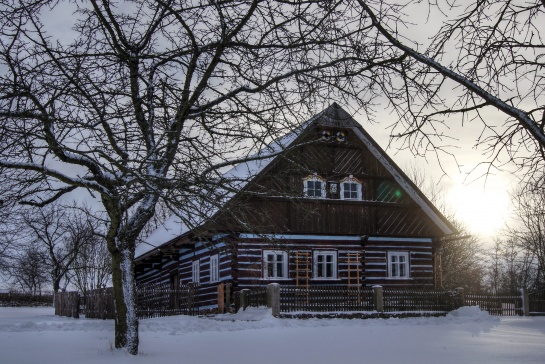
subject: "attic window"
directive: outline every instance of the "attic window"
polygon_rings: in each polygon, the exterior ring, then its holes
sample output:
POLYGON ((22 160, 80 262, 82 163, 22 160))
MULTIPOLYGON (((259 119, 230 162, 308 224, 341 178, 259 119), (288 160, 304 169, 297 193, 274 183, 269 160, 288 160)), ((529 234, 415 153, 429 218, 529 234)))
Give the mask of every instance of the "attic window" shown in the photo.
POLYGON ((303 179, 304 191, 304 195, 308 197, 315 198, 326 198, 326 180, 320 177, 316 173, 303 179))
POLYGON ((361 181, 351 175, 350 176, 340 181, 341 189, 340 195, 341 199, 346 200, 362 200, 362 185, 361 181))

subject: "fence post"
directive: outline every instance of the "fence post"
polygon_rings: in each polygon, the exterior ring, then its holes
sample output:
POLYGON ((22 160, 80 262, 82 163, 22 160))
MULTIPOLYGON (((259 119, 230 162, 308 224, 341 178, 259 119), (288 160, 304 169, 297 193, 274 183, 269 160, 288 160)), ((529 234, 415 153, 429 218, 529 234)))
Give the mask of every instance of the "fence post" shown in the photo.
POLYGON ((272 315, 275 316, 279 316, 280 314, 280 285, 277 283, 270 283, 267 287, 267 307, 268 307, 272 309, 272 315))
POLYGON ((225 313, 224 308, 225 308, 224 304, 225 300, 225 296, 224 285, 223 283, 219 283, 217 287, 217 295, 218 309, 218 313, 221 314, 225 313))
POLYGON ((198 314, 198 308, 195 307, 198 305, 198 301, 196 304, 196 298, 195 300, 196 292, 196 287, 194 283, 189 283, 188 286, 188 311, 190 315, 194 315, 196 310, 198 314))
POLYGON ((229 310, 230 310, 231 302, 231 282, 226 282, 225 285, 225 301, 226 309, 229 310))
POLYGON ((529 301, 528 290, 525 288, 521 288, 520 290, 522 299, 522 303, 523 315, 525 316, 529 316, 529 310, 530 312, 529 305, 529 301))
POLYGON ((247 289, 242 289, 240 293, 240 306, 242 307, 243 311, 245 311, 249 304, 248 292, 251 290, 247 289))
POLYGON ((79 318, 79 292, 73 292, 72 295, 72 317, 75 318, 79 318))
POLYGON ((373 290, 373 299, 374 307, 377 312, 384 312, 383 291, 383 287, 379 285, 372 286, 373 290))
MULTIPOLYGON (((54 298, 55 315, 57 316, 61 316, 61 312, 60 307, 61 307, 60 298, 60 293, 58 292, 53 292, 54 298)), ((11 292, 10 293, 11 295, 11 292)))

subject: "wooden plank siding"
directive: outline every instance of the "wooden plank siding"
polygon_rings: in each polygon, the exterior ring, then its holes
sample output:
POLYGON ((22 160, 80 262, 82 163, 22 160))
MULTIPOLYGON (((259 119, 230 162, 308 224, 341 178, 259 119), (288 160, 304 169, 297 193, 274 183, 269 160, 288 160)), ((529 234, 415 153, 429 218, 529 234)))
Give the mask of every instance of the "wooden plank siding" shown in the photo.
POLYGON ((212 242, 204 241, 186 245, 179 249, 174 258, 170 257, 163 257, 161 263, 147 268, 136 270, 136 278, 139 284, 148 283, 170 284, 171 286, 175 281, 179 285, 184 285, 193 284, 195 288, 195 305, 202 310, 217 307, 217 287, 220 282, 231 282, 233 278, 232 273, 232 267, 233 263, 232 254, 232 250, 228 245, 229 243, 224 241, 212 242), (210 257, 218 254, 218 281, 210 282, 210 257), (199 282, 193 282, 192 265, 194 261, 200 261, 199 282))
POLYGON ((218 219, 222 228, 226 230, 243 232, 250 226, 253 231, 264 233, 288 233, 337 235, 342 234, 406 236, 427 237, 438 235, 437 228, 429 221, 429 217, 418 207, 413 205, 398 205, 390 203, 379 203, 371 201, 356 201, 325 199, 297 199, 254 197, 237 206, 236 218, 230 214, 218 219), (246 222, 246 227, 239 226, 238 221, 246 222))
MULTIPOLYGON (((331 285, 346 286, 348 282, 348 272, 347 259, 349 253, 363 253, 362 245, 359 241, 349 240, 333 240, 279 240, 273 243, 269 241, 260 239, 246 239, 242 240, 237 243, 238 273, 237 277, 238 285, 238 289, 248 288, 266 285, 270 283, 279 283, 283 285, 296 285, 296 260, 295 256, 296 252, 306 252, 310 253, 310 275, 309 284, 316 285, 331 285), (272 279, 264 278, 263 267, 263 250, 279 250, 288 252, 288 277, 285 279, 272 279), (312 253, 317 250, 320 251, 332 251, 337 253, 337 279, 317 279, 313 278, 313 258, 312 253)), ((361 276, 362 266, 360 261, 359 267, 361 276)), ((363 276, 360 280, 361 285, 363 282, 363 276)))
POLYGON ((278 283, 291 285, 295 284, 295 252, 311 252, 311 270, 313 266, 312 255, 313 250, 337 251, 337 280, 320 280, 311 278, 309 284, 348 285, 348 274, 347 257, 349 253, 361 253, 362 261, 360 268, 360 283, 364 285, 373 285, 378 284, 394 287, 409 287, 413 286, 428 287, 433 287, 433 266, 432 239, 424 239, 413 241, 404 239, 400 241, 395 238, 388 238, 384 237, 377 241, 371 239, 363 244, 356 241, 333 240, 323 241, 310 240, 284 241, 280 240, 274 243, 261 240, 247 240, 237 243, 238 276, 238 285, 239 289, 265 285, 269 283, 278 283), (288 252, 289 266, 288 279, 265 279, 263 273, 263 250, 280 250, 288 252), (409 252, 409 277, 402 279, 388 278, 388 269, 387 256, 389 252, 409 252))
POLYGON ((370 237, 365 244, 365 252, 364 269, 366 278, 365 283, 369 285, 380 285, 394 287, 406 287, 415 286, 431 288, 434 286, 434 270, 433 247, 432 239, 390 238, 386 237, 374 238, 370 237), (388 252, 407 252, 409 257, 409 277, 402 279, 388 278, 388 252))

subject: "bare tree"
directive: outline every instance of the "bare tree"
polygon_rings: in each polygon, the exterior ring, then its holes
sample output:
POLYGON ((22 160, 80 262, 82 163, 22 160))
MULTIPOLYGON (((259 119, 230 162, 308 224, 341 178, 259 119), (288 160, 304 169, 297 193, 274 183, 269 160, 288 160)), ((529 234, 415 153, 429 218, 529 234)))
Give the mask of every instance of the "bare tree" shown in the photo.
POLYGON ((522 187, 512 193, 512 202, 514 206, 514 221, 511 227, 507 231, 508 236, 518 250, 520 255, 526 256, 535 267, 533 280, 535 281, 534 286, 539 286, 545 284, 545 198, 545 188, 539 183, 533 185, 529 184, 522 187))
POLYGON ((136 317, 133 260, 137 238, 153 215, 159 199, 176 210, 189 226, 195 226, 219 204, 223 195, 229 192, 228 182, 220 178, 222 168, 245 159, 277 136, 292 128, 294 120, 303 120, 317 107, 322 108, 324 98, 355 96, 362 107, 369 108, 373 99, 382 93, 379 85, 390 83, 390 66, 404 58, 382 47, 358 10, 343 1, 304 2, 266 1, 180 2, 171 0, 109 1, 91 0, 87 2, 29 0, 7 3, 0 11, 0 118, 3 124, 0 133, 2 199, 43 206, 77 189, 87 192, 99 200, 108 216, 106 240, 112 259, 112 278, 117 312, 115 346, 136 355, 138 348, 138 322, 136 317), (72 30, 65 30, 60 36, 48 30, 48 19, 61 9, 71 12, 72 30))
POLYGON ((543 24, 545 20, 545 4, 542 0, 464 1, 427 1, 430 15, 444 16, 444 24, 425 50, 419 50, 422 46, 404 36, 410 17, 407 12, 412 2, 366 1, 358 0, 367 22, 376 29, 378 42, 391 46, 392 53, 406 58, 391 71, 399 76, 400 81, 387 87, 387 95, 391 107, 395 109, 400 119, 392 125, 392 135, 403 139, 404 147, 417 154, 443 151, 456 157, 446 148, 456 136, 450 129, 449 115, 455 115, 464 123, 480 122, 481 131, 473 135, 476 145, 484 145, 491 158, 489 167, 504 167, 506 163, 514 163, 530 179, 537 178, 543 183, 543 174, 534 172, 543 170, 545 139, 545 94, 543 24), (489 109, 497 110, 505 115, 490 117, 489 109))
POLYGON ((43 247, 33 242, 31 242, 20 249, 18 254, 13 257, 9 265, 9 269, 11 273, 12 281, 16 286, 35 295, 39 293, 45 285, 50 283, 50 276, 46 260, 46 254, 44 251, 43 247))
POLYGON ((540 287, 539 278, 539 267, 533 253, 522 248, 518 241, 508 238, 506 239, 497 239, 490 250, 487 261, 486 276, 486 285, 489 290, 494 293, 503 292, 518 292, 519 289, 524 288, 534 289, 540 287))
POLYGON ((80 226, 76 229, 72 230, 71 237, 71 241, 81 240, 81 246, 78 254, 71 266, 70 273, 72 276, 72 284, 81 292, 85 295, 87 291, 104 287, 109 283, 111 276, 111 260, 104 237, 100 233, 98 227, 89 220, 85 225, 80 226))
POLYGON ((9 275, 8 269, 9 265, 9 259, 12 251, 11 248, 13 245, 19 232, 17 224, 13 224, 12 217, 13 213, 13 209, 9 206, 2 204, 0 206, 0 275, 6 276, 6 280, 9 275))
POLYGON ((477 237, 468 234, 466 229, 459 227, 460 234, 460 238, 447 240, 443 243, 440 250, 441 258, 441 271, 443 288, 448 289, 453 289, 461 287, 471 291, 481 291, 483 287, 485 272, 484 251, 482 244, 477 237))
POLYGON ((57 204, 52 204, 45 207, 37 209, 28 209, 22 215, 22 222, 26 228, 27 232, 26 234, 29 244, 41 247, 43 258, 48 268, 54 292, 57 292, 61 286, 61 281, 66 278, 67 274, 78 255, 81 248, 85 243, 85 237, 80 232, 84 228, 81 216, 74 214, 74 211, 57 204))

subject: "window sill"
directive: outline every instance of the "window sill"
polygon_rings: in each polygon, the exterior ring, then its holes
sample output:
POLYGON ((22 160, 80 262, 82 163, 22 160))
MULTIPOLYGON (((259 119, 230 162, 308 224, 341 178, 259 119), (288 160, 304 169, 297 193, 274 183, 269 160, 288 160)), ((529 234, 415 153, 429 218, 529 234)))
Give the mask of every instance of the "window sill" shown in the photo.
POLYGON ((341 279, 336 277, 337 278, 312 278, 309 280, 314 281, 341 281, 341 279))
POLYGON ((278 278, 272 277, 268 277, 266 278, 262 278, 259 280, 264 281, 288 281, 292 279, 290 278, 278 278))

